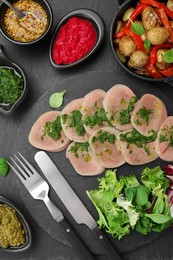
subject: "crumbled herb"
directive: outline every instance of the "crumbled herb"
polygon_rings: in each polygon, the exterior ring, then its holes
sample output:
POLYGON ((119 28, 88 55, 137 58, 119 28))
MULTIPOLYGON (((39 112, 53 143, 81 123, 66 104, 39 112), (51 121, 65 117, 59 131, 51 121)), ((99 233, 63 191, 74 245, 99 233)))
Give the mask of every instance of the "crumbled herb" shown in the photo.
POLYGON ((95 111, 94 115, 90 116, 87 116, 85 120, 84 119, 84 123, 85 125, 90 127, 91 128, 92 128, 97 125, 99 126, 103 126, 103 123, 106 122, 111 126, 112 126, 112 125, 109 119, 107 118, 106 113, 104 109, 105 108, 101 108, 99 109, 96 111, 95 111))
POLYGON ((65 114, 61 116, 62 122, 63 124, 67 123, 69 128, 75 128, 76 130, 76 134, 77 132, 78 136, 83 136, 85 132, 84 126, 84 122, 82 118, 82 112, 81 114, 80 110, 76 110, 72 111, 69 115, 67 114, 65 114))
POLYGON ((147 109, 144 107, 140 109, 139 110, 136 114, 137 118, 135 122, 137 125, 143 125, 141 124, 146 123, 147 126, 149 123, 150 114, 151 115, 153 114, 153 110, 151 109, 147 109))
POLYGON ((169 127, 163 128, 159 137, 159 141, 160 143, 165 142, 169 142, 170 146, 173 147, 173 126, 169 127))
MULTIPOLYGON (((150 142, 152 142, 156 140, 157 135, 158 134, 153 132, 153 134, 148 137, 142 135, 135 129, 133 129, 133 130, 124 134, 120 134, 120 140, 126 142, 128 147, 129 148, 130 148, 130 144, 134 144, 139 148, 144 148, 144 149, 148 155, 149 151, 146 145, 150 142)), ((130 152, 131 154, 131 149, 130 152)))
POLYGON ((134 97, 131 97, 130 101, 129 101, 127 109, 125 109, 121 111, 120 110, 119 117, 119 122, 121 125, 128 124, 131 122, 131 114, 130 114, 134 109, 134 105, 137 101, 137 97, 136 96, 132 96, 134 97))
POLYGON ((82 143, 76 142, 75 142, 73 146, 72 144, 70 151, 74 153, 77 158, 79 157, 78 151, 79 153, 79 151, 88 153, 89 151, 89 143, 87 142, 82 143))
POLYGON ((46 122, 46 124, 44 126, 41 138, 42 141, 46 135, 47 135, 54 140, 56 140, 60 138, 61 136, 62 127, 61 125, 60 116, 59 116, 55 119, 57 120, 46 122))
POLYGON ((22 93, 23 89, 23 79, 17 74, 16 74, 14 70, 10 68, 2 68, 1 66, 0 71, 0 103, 11 104, 11 105, 15 103, 20 97, 22 93))
POLYGON ((61 114, 62 123, 65 124, 67 120, 68 116, 67 114, 63 114, 62 116, 61 114))
POLYGON ((98 141, 98 142, 103 143, 108 142, 112 144, 114 144, 116 140, 116 136, 113 134, 107 131, 100 130, 96 133, 98 134, 97 136, 93 136, 92 138, 92 142, 94 143, 98 141))

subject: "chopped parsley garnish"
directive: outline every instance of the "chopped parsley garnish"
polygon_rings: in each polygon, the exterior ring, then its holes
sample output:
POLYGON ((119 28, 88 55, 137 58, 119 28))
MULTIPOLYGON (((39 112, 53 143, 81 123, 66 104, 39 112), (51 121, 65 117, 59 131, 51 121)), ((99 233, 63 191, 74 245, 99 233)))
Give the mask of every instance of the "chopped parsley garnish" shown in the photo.
POLYGON ((42 141, 46 135, 47 135, 54 140, 60 139, 61 135, 62 128, 60 120, 60 116, 59 116, 55 119, 57 120, 46 122, 46 124, 44 126, 41 138, 42 141))
POLYGON ((90 127, 91 128, 92 128, 97 125, 99 126, 103 126, 103 123, 106 122, 111 126, 112 126, 112 125, 109 119, 107 118, 106 113, 104 109, 105 108, 101 108, 99 109, 96 111, 95 111, 94 115, 90 116, 87 116, 85 120, 84 119, 84 123, 85 125, 90 127))
POLYGON ((141 124, 146 123, 147 126, 149 123, 150 116, 153 114, 153 110, 151 109, 147 109, 144 107, 140 109, 139 110, 136 114, 137 118, 135 122, 137 126, 138 125, 143 125, 141 124))
POLYGON ((159 142, 161 143, 165 142, 169 142, 170 146, 173 147, 173 126, 169 127, 167 127, 163 129, 162 130, 159 138, 159 142))
POLYGON ((114 134, 110 133, 107 131, 100 130, 99 129, 98 134, 97 136, 93 136, 92 141, 92 143, 98 142, 97 141, 101 143, 105 143, 106 141, 112 144, 114 144, 116 140, 116 136, 114 134))
POLYGON ((16 74, 14 70, 10 68, 2 68, 1 66, 0 71, 0 103, 11 104, 11 105, 15 103, 19 99, 22 94, 23 88, 23 79, 17 74, 16 74))
POLYGON ((76 144, 75 142, 73 146, 72 144, 70 151, 74 153, 77 158, 79 157, 79 152, 84 152, 88 153, 89 151, 89 143, 87 142, 82 143, 76 142, 76 144))
POLYGON ((129 101, 127 109, 125 109, 121 111, 120 110, 119 117, 119 122, 121 125, 128 124, 131 122, 131 114, 130 114, 134 109, 134 105, 137 101, 137 97, 136 96, 132 96, 134 97, 131 97, 130 101, 129 101))
MULTIPOLYGON (((135 144, 138 148, 144 148, 144 149, 148 155, 149 152, 146 146, 149 142, 152 142, 156 140, 157 135, 158 134, 153 132, 153 134, 151 136, 147 137, 142 135, 135 129, 134 129, 130 132, 128 132, 124 134, 120 134, 120 140, 123 141, 127 143, 127 148, 131 148, 130 147, 131 144, 135 144)), ((130 152, 131 153, 132 153, 131 149, 130 152)))
POLYGON ((75 110, 71 112, 70 115, 66 114, 65 114, 61 116, 63 124, 67 123, 67 119, 68 121, 68 127, 73 128, 71 127, 75 128, 78 135, 79 136, 83 136, 85 132, 84 125, 83 127, 84 123, 84 122, 82 118, 82 114, 79 110, 75 110))

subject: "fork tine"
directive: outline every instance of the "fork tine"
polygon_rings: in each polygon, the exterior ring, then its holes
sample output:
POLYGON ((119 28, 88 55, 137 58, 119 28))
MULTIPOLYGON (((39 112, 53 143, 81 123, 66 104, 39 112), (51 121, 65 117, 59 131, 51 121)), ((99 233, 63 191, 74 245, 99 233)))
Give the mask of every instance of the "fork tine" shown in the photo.
MULTIPOLYGON (((16 169, 15 173, 17 171, 18 173, 19 174, 23 176, 23 177, 25 181, 28 177, 25 172, 20 166, 21 165, 17 164, 15 160, 11 157, 10 158, 15 165, 19 170, 21 172, 18 172, 16 169)), ((14 168, 14 167, 13 166, 13 168, 14 168)))
POLYGON ((14 155, 17 160, 21 165, 25 171, 25 173, 29 178, 32 173, 20 159, 14 154, 14 155))
MULTIPOLYGON (((38 174, 38 173, 32 165, 24 158, 20 152, 17 153, 20 155, 20 156, 24 161, 28 167, 29 169, 30 167, 30 169, 33 173, 34 174, 38 174)), ((19 162, 20 162, 20 161, 18 158, 19 162)), ((29 171, 29 173, 30 173, 30 172, 29 171)))
MULTIPOLYGON (((11 168, 16 174, 23 183, 26 179, 23 175, 18 172, 11 164, 11 163, 8 162, 8 163, 11 168)), ((10 157, 13 162, 15 161, 10 157)))

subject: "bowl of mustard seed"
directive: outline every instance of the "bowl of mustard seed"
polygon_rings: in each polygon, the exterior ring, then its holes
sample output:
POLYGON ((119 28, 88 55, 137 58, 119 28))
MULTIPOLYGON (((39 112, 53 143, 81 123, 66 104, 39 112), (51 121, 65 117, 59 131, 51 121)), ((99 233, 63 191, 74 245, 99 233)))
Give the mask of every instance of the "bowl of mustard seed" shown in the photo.
POLYGON ((41 40, 46 37, 51 27, 52 23, 52 11, 50 6, 46 0, 9 0, 10 3, 17 9, 22 12, 27 12, 28 14, 23 18, 19 20, 17 16, 14 11, 1 1, 0 6, 0 31, 5 38, 11 42, 16 44, 23 45, 28 45, 39 42, 41 40))

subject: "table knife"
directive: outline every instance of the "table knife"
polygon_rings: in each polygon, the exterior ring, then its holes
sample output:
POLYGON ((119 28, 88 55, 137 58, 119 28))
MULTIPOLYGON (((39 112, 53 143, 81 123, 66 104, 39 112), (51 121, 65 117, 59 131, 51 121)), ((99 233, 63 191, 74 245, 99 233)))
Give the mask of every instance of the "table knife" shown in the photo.
POLYGON ((56 166, 47 154, 43 151, 38 151, 35 156, 35 160, 52 187, 70 213, 78 224, 84 224, 88 226, 88 227, 92 232, 107 256, 107 260, 122 260, 122 258, 119 254, 115 248, 100 229, 98 229, 96 221, 94 219, 87 209, 68 183, 56 166))

